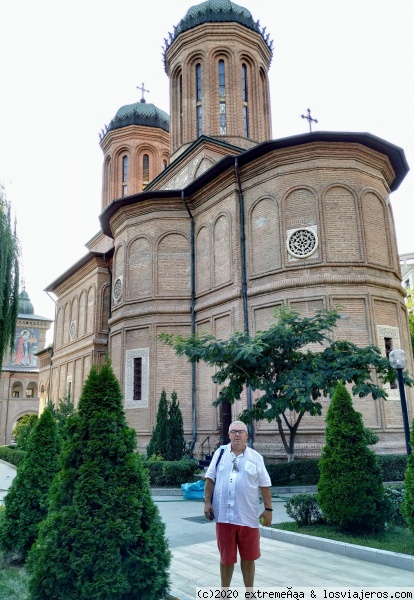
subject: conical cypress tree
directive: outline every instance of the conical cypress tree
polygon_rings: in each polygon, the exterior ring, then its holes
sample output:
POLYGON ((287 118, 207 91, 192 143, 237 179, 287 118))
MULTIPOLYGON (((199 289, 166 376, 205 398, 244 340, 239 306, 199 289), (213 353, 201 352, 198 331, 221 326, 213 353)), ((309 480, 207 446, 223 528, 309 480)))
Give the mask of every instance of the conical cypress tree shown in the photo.
POLYGON ((185 448, 185 444, 182 413, 180 409, 176 391, 174 390, 171 395, 171 402, 168 411, 168 435, 167 454, 166 459, 174 461, 182 458, 185 448))
POLYGON ((379 531, 384 528, 387 504, 384 496, 381 471, 374 453, 368 448, 365 430, 360 413, 354 411, 351 396, 341 382, 335 389, 327 415, 326 442, 319 465, 320 469, 320 478, 318 486, 318 502, 327 521, 342 531, 367 532, 379 531))
POLYGON ((50 510, 40 529, 39 536, 29 555, 27 566, 31 576, 29 586, 30 600, 160 600, 167 593, 170 556, 162 522, 157 508, 152 500, 147 475, 140 457, 136 452, 136 434, 126 423, 120 386, 109 364, 105 363, 101 368, 93 367, 83 389, 76 414, 68 418, 67 427, 68 439, 64 441, 61 457, 61 468, 52 485, 50 497, 50 510))
POLYGON ((0 547, 6 556, 18 555, 21 559, 25 559, 38 534, 40 524, 47 514, 49 488, 58 469, 58 461, 59 443, 56 423, 50 410, 46 408, 35 425, 27 441, 26 455, 17 467, 17 473, 5 498, 5 508, 1 515, 0 534, 0 547))
MULTIPOLYGON (((401 508, 401 512, 405 518, 406 521, 411 532, 414 533, 414 455, 412 452, 408 457, 407 462, 407 466, 405 474, 404 489, 404 499, 401 508)), ((410 445, 413 451, 414 449, 414 420, 411 428, 410 441, 410 445)))
POLYGON ((158 407, 156 421, 156 425, 152 433, 151 439, 147 447, 147 457, 149 458, 153 455, 161 455, 164 460, 166 459, 168 452, 168 403, 165 389, 163 389, 161 395, 158 407))

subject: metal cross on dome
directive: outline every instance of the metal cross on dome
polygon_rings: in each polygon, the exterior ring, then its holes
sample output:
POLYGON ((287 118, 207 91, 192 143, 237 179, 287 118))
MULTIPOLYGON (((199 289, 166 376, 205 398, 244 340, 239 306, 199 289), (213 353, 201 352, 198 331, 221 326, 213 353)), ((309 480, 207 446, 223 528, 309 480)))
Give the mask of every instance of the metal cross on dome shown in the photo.
POLYGON ((136 85, 137 89, 141 90, 142 94, 142 97, 140 101, 144 103, 146 102, 144 95, 144 91, 145 92, 149 93, 149 90, 146 90, 144 86, 144 83, 142 83, 141 86, 137 86, 136 85))
POLYGON ((318 123, 318 120, 311 117, 311 110, 308 108, 307 110, 308 114, 307 116, 303 115, 301 115, 301 117, 307 120, 309 124, 310 132, 312 132, 312 122, 317 123, 318 123))

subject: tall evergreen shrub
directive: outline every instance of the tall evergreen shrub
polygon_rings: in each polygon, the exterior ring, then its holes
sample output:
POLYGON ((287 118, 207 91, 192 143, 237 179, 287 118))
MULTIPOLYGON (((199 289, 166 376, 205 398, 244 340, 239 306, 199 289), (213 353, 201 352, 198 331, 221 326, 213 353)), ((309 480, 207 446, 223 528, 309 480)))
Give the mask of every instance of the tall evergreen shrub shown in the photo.
POLYGON ((161 395, 158 407, 156 419, 156 425, 154 429, 149 443, 147 447, 147 457, 149 458, 154 455, 160 455, 165 460, 167 456, 168 448, 168 403, 165 389, 163 389, 161 395))
POLYGON ((127 425, 122 403, 121 388, 108 362, 101 367, 93 367, 82 391, 77 413, 69 418, 67 423, 68 439, 64 441, 61 457, 61 469, 52 485, 50 497, 50 510, 40 529, 39 537, 30 552, 27 567, 31 575, 29 590, 31 600, 161 600, 167 593, 170 555, 160 515, 151 497, 147 475, 136 449, 136 433, 127 425))
MULTIPOLYGON (((407 465, 405 473, 404 486, 404 499, 402 503, 401 510, 411 532, 414 533, 414 455, 412 452, 407 459, 407 465)), ((411 427, 410 442, 411 449, 414 450, 414 420, 411 427)))
POLYGON ((26 443, 26 455, 17 467, 17 473, 5 498, 5 508, 0 517, 0 547, 6 556, 18 555, 21 559, 25 559, 38 534, 40 523, 46 517, 48 506, 47 497, 52 480, 58 469, 58 452, 59 444, 56 424, 50 409, 46 408, 36 423, 26 443))
POLYGON ((173 461, 180 460, 183 456, 185 448, 185 443, 182 414, 180 409, 176 391, 174 390, 171 395, 171 402, 168 409, 168 417, 167 430, 168 439, 166 460, 173 461))
POLYGON ((325 519, 340 530, 358 532, 366 532, 381 531, 385 524, 387 502, 384 496, 381 473, 375 454, 367 446, 367 439, 361 415, 354 410, 351 397, 343 384, 339 383, 335 390, 327 414, 326 442, 319 465, 320 473, 318 488, 318 503, 323 512, 325 519))

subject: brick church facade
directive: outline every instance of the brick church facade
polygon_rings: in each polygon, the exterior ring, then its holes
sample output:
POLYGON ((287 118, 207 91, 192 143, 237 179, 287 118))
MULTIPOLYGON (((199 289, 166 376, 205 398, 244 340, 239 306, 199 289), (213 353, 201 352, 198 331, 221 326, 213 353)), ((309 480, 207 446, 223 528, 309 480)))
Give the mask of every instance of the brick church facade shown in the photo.
MULTIPOLYGON (((44 355, 42 375, 55 402, 69 390, 76 403, 92 364, 101 362, 108 353, 124 393, 128 422, 137 430, 140 450, 144 451, 155 422, 157 406, 162 389, 177 391, 189 444, 197 452, 209 434, 211 450, 218 441, 223 414, 211 404, 220 392, 212 379, 213 369, 203 364, 192 366, 157 338, 162 332, 186 334, 206 329, 223 339, 240 330, 258 331, 271 325, 274 307, 285 305, 307 316, 320 309, 341 305, 342 317, 334 334, 337 339, 347 339, 360 345, 377 344, 384 353, 400 347, 406 351, 412 372, 412 354, 389 194, 399 186, 408 170, 403 150, 386 141, 365 133, 318 132, 272 140, 268 72, 272 56, 272 42, 247 10, 227 0, 208 0, 191 8, 171 34, 164 50, 165 69, 170 81, 170 116, 144 100, 121 108, 102 134, 103 176, 101 230, 87 245, 88 253, 46 288, 57 296, 53 357, 44 355)), ((387 402, 355 399, 356 408, 381 439, 375 450, 384 454, 405 451, 398 390, 391 389, 387 402)), ((319 456, 324 441, 324 417, 304 417, 296 442, 296 456, 319 456)), ((255 447, 271 458, 285 456, 275 425, 261 422, 255 425, 255 447)), ((234 419, 245 406, 246 397, 231 406, 234 419)))

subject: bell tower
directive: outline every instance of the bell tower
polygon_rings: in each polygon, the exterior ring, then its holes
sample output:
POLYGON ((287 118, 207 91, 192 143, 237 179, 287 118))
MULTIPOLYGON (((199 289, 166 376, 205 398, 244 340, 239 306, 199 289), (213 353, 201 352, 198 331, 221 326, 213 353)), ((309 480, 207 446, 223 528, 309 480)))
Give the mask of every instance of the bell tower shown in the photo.
POLYGON ((170 144, 172 159, 202 135, 218 138, 243 148, 248 148, 271 138, 271 123, 268 72, 272 56, 272 43, 247 9, 239 6, 229 0, 208 0, 189 9, 186 15, 174 29, 174 33, 166 43, 165 52, 165 68, 170 80, 170 144))

